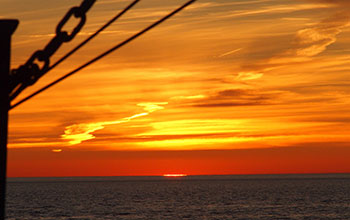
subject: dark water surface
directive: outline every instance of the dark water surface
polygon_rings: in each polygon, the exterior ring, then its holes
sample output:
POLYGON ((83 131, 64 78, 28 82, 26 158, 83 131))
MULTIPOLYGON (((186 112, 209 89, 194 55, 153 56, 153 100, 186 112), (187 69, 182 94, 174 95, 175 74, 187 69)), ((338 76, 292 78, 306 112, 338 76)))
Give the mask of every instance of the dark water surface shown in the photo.
POLYGON ((8 182, 7 201, 7 213, 8 219, 116 219, 350 219, 350 173, 325 175, 257 175, 235 176, 191 176, 175 179, 160 177, 95 177, 45 178, 10 178, 8 182))

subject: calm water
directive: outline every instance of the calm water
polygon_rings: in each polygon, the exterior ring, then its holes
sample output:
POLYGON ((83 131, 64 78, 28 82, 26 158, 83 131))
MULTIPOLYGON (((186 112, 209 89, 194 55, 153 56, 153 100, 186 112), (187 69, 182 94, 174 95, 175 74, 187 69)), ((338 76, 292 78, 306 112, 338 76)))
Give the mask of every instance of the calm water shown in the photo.
POLYGON ((338 174, 336 175, 260 175, 238 176, 194 176, 177 179, 168 179, 161 177, 108 177, 66 178, 13 178, 9 180, 8 188, 7 214, 9 219, 163 219, 350 219, 350 174, 338 174))

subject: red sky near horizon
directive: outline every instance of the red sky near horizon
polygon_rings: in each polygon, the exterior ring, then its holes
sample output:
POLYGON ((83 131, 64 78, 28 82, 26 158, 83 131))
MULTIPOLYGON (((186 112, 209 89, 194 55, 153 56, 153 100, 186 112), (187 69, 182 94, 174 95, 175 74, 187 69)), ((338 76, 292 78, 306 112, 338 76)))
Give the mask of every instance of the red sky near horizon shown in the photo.
MULTIPOLYGON (((350 52, 349 2, 341 0, 256 0, 218 1, 200 0, 165 23, 104 59, 16 108, 10 111, 9 156, 8 174, 12 177, 37 176, 101 176, 124 175, 161 175, 165 173, 208 174, 316 173, 341 173, 350 172, 350 161, 346 157, 350 152, 350 89, 349 74, 350 52)), ((56 25, 70 8, 80 4, 81 0, 47 1, 13 1, 1 0, 0 18, 15 18, 20 20, 20 24, 13 36, 12 47, 12 68, 16 68, 25 62, 32 53, 39 49, 43 49, 54 35, 56 25)), ((46 75, 33 86, 24 91, 18 100, 99 54, 181 5, 186 1, 145 0, 139 3, 108 29, 65 62, 46 75)), ((119 0, 96 1, 87 16, 88 20, 84 27, 73 41, 63 45, 51 60, 51 64, 91 34, 131 1, 119 0)))

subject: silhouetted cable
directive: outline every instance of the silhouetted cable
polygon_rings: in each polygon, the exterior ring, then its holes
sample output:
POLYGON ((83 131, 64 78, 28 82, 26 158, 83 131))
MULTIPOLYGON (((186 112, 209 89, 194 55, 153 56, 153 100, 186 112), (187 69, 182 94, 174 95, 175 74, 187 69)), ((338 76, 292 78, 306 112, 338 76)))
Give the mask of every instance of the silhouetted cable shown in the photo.
POLYGON ((56 84, 60 82, 88 66, 104 57, 105 56, 116 50, 133 40, 137 38, 148 31, 152 29, 163 22, 182 10, 197 0, 191 0, 186 3, 161 19, 157 21, 141 31, 135 34, 129 38, 118 44, 112 48, 103 53, 91 60, 81 66, 61 77, 49 84, 40 89, 28 96, 24 98, 15 104, 10 107, 10 109, 12 109, 16 107, 26 101, 56 84))
MULTIPOLYGON (((135 0, 119 13, 109 21, 93 34, 86 39, 73 49, 53 64, 53 65, 49 66, 49 61, 48 57, 45 63, 47 66, 45 67, 40 75, 43 75, 47 73, 74 53, 86 44, 96 36, 119 18, 135 5, 136 3, 140 1, 141 0, 135 0)), ((12 100, 16 98, 28 85, 24 82, 23 84, 17 87, 13 88, 14 92, 10 94, 10 99, 12 100)), ((50 51, 50 56, 58 49, 61 43, 60 42, 61 39, 56 37, 56 40, 52 41, 51 45, 52 45, 56 46, 52 49, 56 49, 54 51, 50 51)), ((91 0, 89 1, 84 1, 83 4, 88 7, 90 8, 92 4, 96 0, 91 0), (88 2, 90 5, 87 6, 85 2, 88 2)), ((36 70, 35 73, 39 72, 39 70, 36 70)), ((34 82, 40 78, 36 78, 34 82)), ((58 25, 62 27, 61 23, 58 25)), ((86 18, 85 20, 84 18, 84 24, 85 22, 86 18)), ((63 21, 66 22, 66 20, 63 21)))
POLYGON ((14 99, 27 87, 32 85, 47 72, 50 64, 50 59, 53 54, 61 47, 61 45, 70 41, 75 37, 82 28, 86 22, 86 13, 92 6, 97 0, 83 0, 80 6, 72 7, 65 15, 60 21, 56 27, 56 32, 55 36, 51 39, 44 49, 35 51, 26 62, 18 68, 11 71, 8 84, 9 94, 10 100, 14 99), (71 32, 65 31, 63 30, 66 24, 72 17, 76 17, 79 21, 76 25, 71 32), (42 65, 38 65, 37 61, 42 62, 42 65))
POLYGON ((96 36, 102 31, 114 22, 124 14, 130 9, 137 3, 141 0, 135 0, 130 4, 122 11, 114 17, 98 30, 93 34, 86 39, 73 49, 61 58, 48 68, 47 72, 54 68, 55 67, 62 62, 79 49, 86 44, 96 36))

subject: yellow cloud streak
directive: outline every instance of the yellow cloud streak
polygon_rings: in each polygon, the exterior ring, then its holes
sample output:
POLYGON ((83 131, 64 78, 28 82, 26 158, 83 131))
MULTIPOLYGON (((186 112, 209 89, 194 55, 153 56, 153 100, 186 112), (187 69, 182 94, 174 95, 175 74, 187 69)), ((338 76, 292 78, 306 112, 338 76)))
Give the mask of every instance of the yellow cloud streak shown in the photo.
POLYGON ((194 95, 190 96, 177 96, 170 98, 176 100, 181 100, 186 99, 184 100, 188 99, 190 100, 193 99, 201 99, 207 97, 204 95, 194 95))
POLYGON ((235 53, 243 49, 241 48, 240 48, 230 51, 224 53, 219 55, 220 56, 216 56, 219 58, 227 56, 235 53))
POLYGON ((237 17, 244 16, 261 14, 278 13, 282 13, 298 11, 303 10, 315 9, 324 8, 329 8, 332 6, 329 4, 300 4, 302 5, 286 6, 285 5, 277 6, 267 7, 259 9, 253 10, 244 10, 233 13, 223 16, 224 17, 237 17))
POLYGON ((244 81, 251 80, 259 79, 259 78, 263 77, 264 74, 263 73, 255 72, 242 72, 238 73, 238 74, 236 78, 238 80, 244 81))
POLYGON ((272 118, 268 118, 264 119, 195 119, 179 120, 159 122, 154 122, 149 125, 154 129, 140 134, 140 136, 147 135, 177 135, 200 134, 217 133, 215 134, 234 132, 256 134, 263 130, 265 134, 271 133, 278 131, 299 131, 302 129, 309 128, 321 125, 320 123, 316 122, 307 122, 291 123, 291 121, 286 119, 285 121, 279 120, 272 118), (268 128, 265 124, 269 124, 268 128))
POLYGON ((149 113, 159 110, 164 109, 164 107, 159 105, 165 105, 169 103, 165 102, 160 102, 158 103, 139 103, 138 106, 142 106, 147 112, 145 112, 133 115, 129 117, 126 117, 122 119, 113 121, 109 121, 93 123, 87 123, 75 124, 65 127, 65 129, 64 134, 60 136, 63 140, 67 140, 69 141, 69 145, 75 145, 87 140, 94 139, 95 137, 92 133, 99 130, 103 129, 107 125, 114 125, 124 123, 136 118, 149 115, 149 113))
POLYGON ((290 135, 280 135, 249 137, 231 137, 209 138, 194 138, 184 139, 164 140, 148 141, 140 143, 136 143, 135 142, 136 146, 140 146, 140 148, 136 147, 136 149, 171 150, 177 150, 220 149, 240 149, 253 148, 267 146, 281 146, 279 147, 287 146, 295 144, 302 142, 314 142, 322 140, 327 141, 333 140, 334 141, 349 141, 348 135, 341 135, 307 134, 292 134, 290 135))

